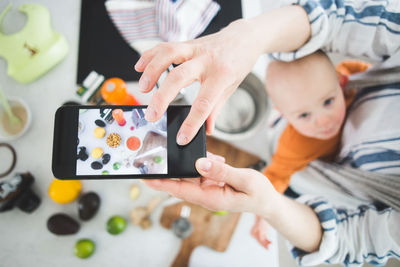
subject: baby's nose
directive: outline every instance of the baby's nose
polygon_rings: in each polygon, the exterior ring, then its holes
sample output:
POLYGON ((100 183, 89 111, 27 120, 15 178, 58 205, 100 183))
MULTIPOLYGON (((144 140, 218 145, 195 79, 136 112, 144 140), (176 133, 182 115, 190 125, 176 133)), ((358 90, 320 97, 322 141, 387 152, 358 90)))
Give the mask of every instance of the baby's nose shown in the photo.
POLYGON ((316 120, 316 122, 315 122, 317 127, 322 128, 328 128, 332 125, 333 121, 331 117, 332 116, 325 115, 321 115, 323 116, 319 116, 316 120))

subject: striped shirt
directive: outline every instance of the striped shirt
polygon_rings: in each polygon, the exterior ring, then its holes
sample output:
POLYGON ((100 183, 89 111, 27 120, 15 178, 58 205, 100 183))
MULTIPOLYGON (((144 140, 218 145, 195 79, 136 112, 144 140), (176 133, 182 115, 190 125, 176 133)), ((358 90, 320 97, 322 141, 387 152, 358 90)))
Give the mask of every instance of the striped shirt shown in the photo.
MULTIPOLYGON (((292 178, 294 189, 303 195, 296 200, 310 206, 317 214, 324 232, 319 250, 313 253, 307 253, 290 245, 292 253, 299 265, 306 266, 324 263, 339 263, 349 266, 361 266, 364 261, 377 265, 383 265, 390 256, 400 258, 400 213, 389 207, 381 206, 346 197, 333 182, 324 180, 319 174, 308 169, 292 178), (326 193, 324 198, 311 196, 312 192, 326 193)), ((389 63, 393 66, 400 66, 400 1, 392 0, 367 1, 363 0, 300 0, 294 3, 303 7, 307 13, 311 24, 311 38, 303 47, 291 53, 275 53, 270 55, 276 59, 288 61, 305 56, 321 49, 328 53, 333 52, 352 57, 367 57, 378 63, 375 68, 382 68, 389 63)), ((344 125, 341 150, 337 159, 340 164, 368 171, 395 175, 400 177, 400 83, 392 83, 360 89, 348 113, 348 117, 344 125)), ((351 191, 357 188, 346 188, 351 191)))

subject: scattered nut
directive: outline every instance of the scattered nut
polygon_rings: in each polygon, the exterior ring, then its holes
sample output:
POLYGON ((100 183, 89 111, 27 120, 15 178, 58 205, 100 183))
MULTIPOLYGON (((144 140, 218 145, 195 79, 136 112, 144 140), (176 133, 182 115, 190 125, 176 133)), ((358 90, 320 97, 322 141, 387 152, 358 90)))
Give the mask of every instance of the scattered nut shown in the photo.
POLYGON ((138 185, 135 184, 131 186, 130 191, 130 197, 132 200, 136 200, 139 196, 140 194, 140 190, 138 186, 138 185))
POLYGON ((150 228, 152 225, 152 223, 149 217, 145 217, 140 223, 140 227, 144 230, 150 228))
POLYGON ((146 207, 137 207, 130 213, 132 224, 137 225, 139 225, 144 218, 148 216, 148 212, 146 207))

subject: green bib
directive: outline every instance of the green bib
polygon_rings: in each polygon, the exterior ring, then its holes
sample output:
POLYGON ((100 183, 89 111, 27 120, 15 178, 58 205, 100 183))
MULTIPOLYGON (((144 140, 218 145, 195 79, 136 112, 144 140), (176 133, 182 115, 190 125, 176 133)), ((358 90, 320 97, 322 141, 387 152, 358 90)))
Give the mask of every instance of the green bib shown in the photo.
POLYGON ((0 15, 0 56, 6 59, 8 66, 7 73, 17 81, 23 83, 28 83, 33 81, 48 71, 65 57, 68 51, 68 45, 65 38, 61 34, 54 32, 51 26, 49 10, 45 7, 38 4, 24 4, 19 7, 19 11, 24 12, 27 16, 27 22, 24 28, 20 31, 9 35, 2 33, 1 26, 6 13, 10 10, 12 4, 9 4, 0 15))

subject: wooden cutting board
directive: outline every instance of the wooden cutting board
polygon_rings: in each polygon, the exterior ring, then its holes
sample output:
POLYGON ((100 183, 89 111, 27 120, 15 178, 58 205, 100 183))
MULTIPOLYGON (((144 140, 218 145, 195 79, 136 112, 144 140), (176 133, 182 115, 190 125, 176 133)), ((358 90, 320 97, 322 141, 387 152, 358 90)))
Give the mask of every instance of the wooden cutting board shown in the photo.
MULTIPOLYGON (((191 253, 197 246, 204 245, 209 247, 217 251, 222 252, 226 250, 228 246, 232 236, 240 217, 240 213, 230 213, 223 215, 218 215, 208 210, 197 205, 191 204, 187 202, 182 202, 165 207, 160 220, 161 225, 170 230, 174 221, 179 217, 182 206, 186 205, 190 207, 191 211, 189 219, 193 225, 193 231, 191 235, 182 241, 180 250, 172 265, 173 267, 188 266, 191 253)), ((207 137, 207 150, 215 154, 220 155, 225 157, 228 164, 235 167, 245 167, 257 163, 261 158, 240 150, 226 143, 213 138, 207 137)))

